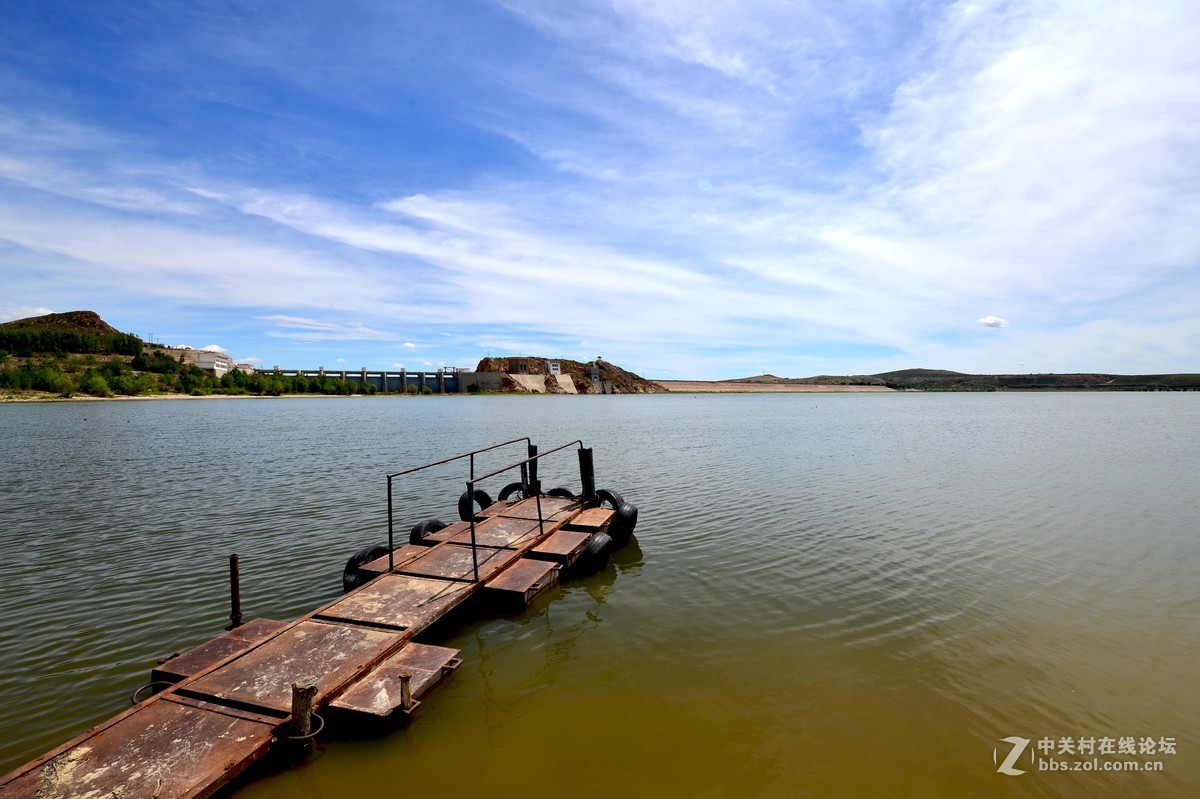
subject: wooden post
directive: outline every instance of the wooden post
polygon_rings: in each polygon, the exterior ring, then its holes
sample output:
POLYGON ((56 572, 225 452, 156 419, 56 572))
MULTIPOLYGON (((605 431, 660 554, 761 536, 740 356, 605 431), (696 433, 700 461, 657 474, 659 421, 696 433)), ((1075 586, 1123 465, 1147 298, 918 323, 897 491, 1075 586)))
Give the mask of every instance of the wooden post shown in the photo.
POLYGON ((240 600, 240 579, 238 554, 230 554, 229 563, 231 606, 230 618, 231 624, 225 629, 232 630, 242 625, 242 616, 240 600))
POLYGON ((411 684, 412 674, 408 672, 401 672, 399 676, 401 687, 401 707, 406 712, 411 711, 413 706, 413 698, 411 684))
POLYGON ((312 727, 313 704, 317 691, 317 679, 312 677, 303 677, 292 684, 292 724, 294 735, 298 737, 311 735, 312 727))

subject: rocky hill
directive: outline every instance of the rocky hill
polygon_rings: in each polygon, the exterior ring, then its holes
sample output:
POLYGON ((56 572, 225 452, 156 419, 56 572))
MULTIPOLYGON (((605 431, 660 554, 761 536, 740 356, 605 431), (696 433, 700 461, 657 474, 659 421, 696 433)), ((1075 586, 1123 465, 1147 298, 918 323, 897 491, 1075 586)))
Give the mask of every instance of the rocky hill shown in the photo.
POLYGON ((36 354, 115 354, 132 356, 142 353, 142 342, 138 337, 123 333, 104 322, 97 313, 90 311, 72 311, 16 320, 0 324, 0 349, 24 358, 36 354))
MULTIPOLYGON (((635 394, 640 393, 661 393, 665 390, 656 384, 602 359, 585 363, 569 359, 548 359, 532 357, 516 357, 490 358, 481 359, 476 368, 476 372, 497 372, 505 374, 549 375, 548 360, 558 360, 562 374, 570 375, 578 393, 597 393, 589 376, 593 369, 598 371, 599 379, 608 386, 609 393, 635 394)), ((523 391, 510 377, 504 383, 506 391, 523 391)), ((562 393, 562 389, 552 381, 546 381, 547 393, 562 393)))

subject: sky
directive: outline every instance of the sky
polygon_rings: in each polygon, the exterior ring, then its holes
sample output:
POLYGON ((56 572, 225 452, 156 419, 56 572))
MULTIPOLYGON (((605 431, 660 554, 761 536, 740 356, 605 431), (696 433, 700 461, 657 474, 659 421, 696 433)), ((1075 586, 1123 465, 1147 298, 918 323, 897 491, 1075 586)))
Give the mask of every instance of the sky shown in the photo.
POLYGON ((213 348, 266 368, 425 369, 471 367, 488 354, 604 359, 654 379, 719 379, 757 375, 871 374, 916 366, 978 373, 1097 372, 1136 374, 1200 371, 1200 7, 1194 0, 1116 1, 758 0, 363 0, 263 2, 40 1, 0 5, 0 320, 92 309, 116 328, 163 344, 213 348))

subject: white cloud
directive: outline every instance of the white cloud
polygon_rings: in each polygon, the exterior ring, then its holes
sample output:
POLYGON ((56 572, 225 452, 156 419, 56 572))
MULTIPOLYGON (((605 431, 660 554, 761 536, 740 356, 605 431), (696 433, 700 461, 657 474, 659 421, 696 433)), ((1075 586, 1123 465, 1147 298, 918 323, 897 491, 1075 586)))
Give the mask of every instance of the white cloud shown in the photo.
POLYGON ((284 330, 267 330, 266 335, 274 337, 310 341, 347 340, 390 340, 395 338, 394 334, 369 328, 357 323, 339 323, 327 322, 312 318, 283 315, 271 315, 259 317, 273 323, 284 330))
POLYGON ((998 316, 987 316, 977 319, 977 324, 990 328, 1004 328, 1008 326, 1008 321, 998 316))
POLYGON ((411 342, 404 342, 402 346, 407 349, 415 349, 417 345, 411 342))
POLYGON ((55 312, 50 309, 42 307, 18 306, 0 306, 0 322, 4 322, 47 315, 55 312))
POLYGON ((199 349, 207 351, 224 353, 228 351, 223 347, 219 345, 215 344, 211 344, 199 349))

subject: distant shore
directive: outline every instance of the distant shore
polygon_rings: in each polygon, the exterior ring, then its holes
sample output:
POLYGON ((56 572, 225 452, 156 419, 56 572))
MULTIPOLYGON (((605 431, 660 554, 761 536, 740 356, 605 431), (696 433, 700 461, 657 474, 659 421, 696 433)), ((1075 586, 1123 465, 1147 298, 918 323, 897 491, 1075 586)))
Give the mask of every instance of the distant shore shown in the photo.
POLYGON ((852 393, 879 392, 889 393, 895 391, 885 386, 790 383, 757 383, 730 381, 691 381, 659 380, 653 382, 672 393, 852 393))
MULTIPOLYGON (((894 390, 881 386, 782 383, 778 384, 707 381, 653 381, 670 393, 684 394, 689 393, 890 393, 894 390)), ((69 397, 58 396, 51 393, 31 392, 0 393, 0 403, 175 400, 313 398, 335 396, 319 394, 286 394, 274 396, 244 394, 238 395, 218 394, 214 393, 201 396, 175 393, 169 394, 149 394, 130 396, 97 397, 79 394, 69 397)), ((487 394, 497 396, 522 396, 518 392, 487 394)), ((379 393, 373 396, 386 397, 395 395, 379 393)), ((458 393, 449 396, 480 396, 458 393)), ((352 395, 351 400, 362 395, 352 395)))

